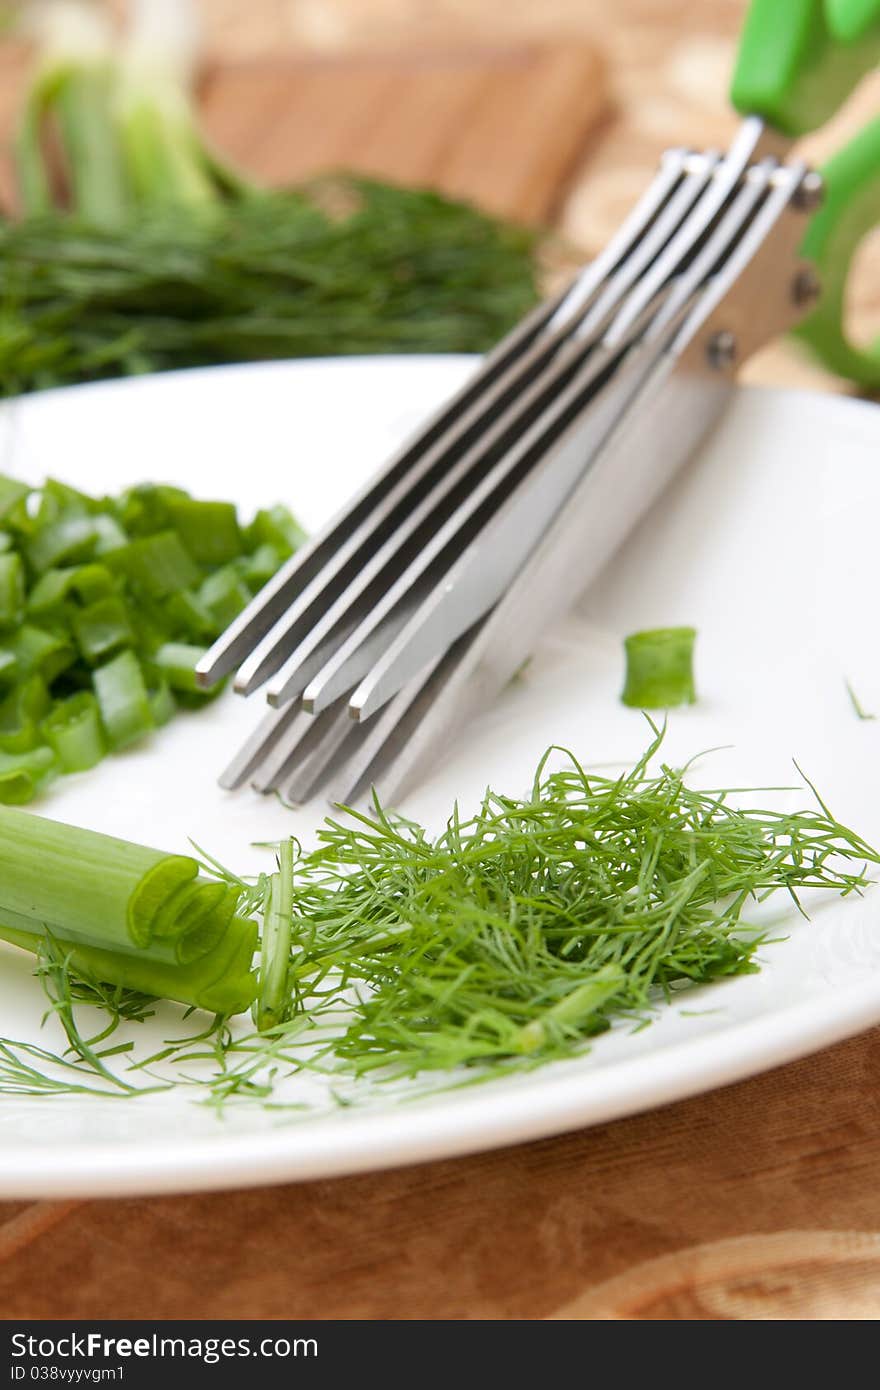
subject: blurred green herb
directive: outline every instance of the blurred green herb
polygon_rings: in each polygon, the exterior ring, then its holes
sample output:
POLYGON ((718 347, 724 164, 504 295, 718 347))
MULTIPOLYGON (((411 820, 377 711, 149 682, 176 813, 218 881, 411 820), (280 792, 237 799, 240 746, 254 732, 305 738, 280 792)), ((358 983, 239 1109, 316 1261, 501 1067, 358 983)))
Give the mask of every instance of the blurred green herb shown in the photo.
POLYGON ((878 717, 874 714, 866 711, 862 706, 850 682, 846 680, 845 685, 852 706, 855 713, 859 720, 866 721, 872 721, 878 717))
POLYGON ((187 3, 147 0, 131 4, 131 23, 120 45, 101 7, 87 0, 60 0, 34 12, 40 16, 42 53, 21 119, 16 149, 22 220, 0 223, 0 391, 6 394, 100 377, 198 365, 320 355, 404 352, 480 352, 491 346, 535 302, 534 232, 505 224, 437 194, 339 174, 291 191, 265 191, 225 164, 201 137, 188 90, 197 57, 187 3), (51 129, 52 159, 45 154, 51 129))

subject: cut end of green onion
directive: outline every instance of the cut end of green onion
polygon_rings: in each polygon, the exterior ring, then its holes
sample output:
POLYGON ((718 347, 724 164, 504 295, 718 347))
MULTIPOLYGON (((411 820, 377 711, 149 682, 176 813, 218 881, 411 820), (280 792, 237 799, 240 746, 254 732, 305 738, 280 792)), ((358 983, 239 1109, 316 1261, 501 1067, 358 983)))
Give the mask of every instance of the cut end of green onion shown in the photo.
POLYGON ((153 728, 152 709, 140 665, 131 651, 125 651, 94 672, 94 686, 103 724, 111 748, 119 750, 138 740, 153 728))
MULTIPOLYGON (((255 923, 235 915, 241 894, 240 886, 200 877, 198 862, 190 857, 171 854, 18 811, 0 808, 0 938, 36 951, 49 935, 71 953, 71 967, 91 978, 223 1012, 237 1012, 249 1007, 257 991, 251 965, 257 941, 255 923)), ((38 776, 55 759, 51 749, 42 748, 25 758, 12 759, 0 753, 0 798, 24 800, 27 776, 38 776)))
POLYGON ((664 709, 697 701, 693 671, 693 650, 697 630, 688 626, 640 631, 625 638, 626 677, 621 699, 625 705, 642 709, 664 709))
POLYGON ((58 759, 61 771, 69 773, 89 770, 102 760, 106 750, 96 699, 91 692, 83 691, 56 704, 42 723, 42 732, 58 759))

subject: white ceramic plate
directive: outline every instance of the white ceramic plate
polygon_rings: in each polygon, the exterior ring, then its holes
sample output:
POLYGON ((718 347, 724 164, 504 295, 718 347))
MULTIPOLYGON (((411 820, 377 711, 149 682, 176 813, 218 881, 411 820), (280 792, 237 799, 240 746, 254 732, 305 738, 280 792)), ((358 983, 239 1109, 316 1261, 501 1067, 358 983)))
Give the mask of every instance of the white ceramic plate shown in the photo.
MULTIPOLYGON (((487 783, 519 793, 548 742, 564 743, 592 763, 630 762, 647 741, 643 718, 620 704, 623 636, 638 628, 686 623, 697 626, 698 705, 672 715, 665 754, 670 761, 725 744, 694 774, 725 785, 789 784, 795 755, 842 819, 880 843, 880 722, 857 720, 844 686, 848 678, 866 709, 880 712, 880 544, 880 409, 816 394, 743 391, 715 436, 563 625, 551 633, 522 678, 462 738, 404 809, 436 826, 456 798, 470 807, 487 783)), ((777 923, 788 939, 763 950, 763 972, 682 995, 642 1032, 614 1028, 585 1057, 525 1075, 404 1104, 389 1096, 340 1111, 315 1081, 285 1083, 285 1100, 307 1099, 312 1110, 273 1113, 256 1104, 232 1105, 221 1118, 182 1090, 130 1100, 0 1098, 0 1195, 114 1194, 222 1187, 334 1174, 498 1146, 592 1124, 723 1084, 809 1052, 880 1021, 880 900, 871 892, 863 900, 823 901, 808 924, 789 914, 777 923)), ((314 528, 473 367, 466 358, 332 360, 191 372, 45 394, 0 409, 0 468, 36 482, 53 473, 86 489, 115 490, 143 479, 177 481, 202 495, 235 498, 247 510, 283 498, 314 528)), ((250 844, 293 832, 308 842, 323 812, 321 805, 294 813, 247 790, 230 796, 217 789, 215 775, 258 718, 260 703, 228 695, 197 716, 180 717, 144 746, 56 786, 35 811, 172 850, 186 850, 189 835, 242 873, 266 865, 265 853, 250 844)), ((3 947, 0 1034, 59 1047, 55 1027, 40 1029, 41 999, 26 956, 3 947)), ((179 1027, 179 1013, 166 1005, 142 1033, 151 1049, 179 1027)))

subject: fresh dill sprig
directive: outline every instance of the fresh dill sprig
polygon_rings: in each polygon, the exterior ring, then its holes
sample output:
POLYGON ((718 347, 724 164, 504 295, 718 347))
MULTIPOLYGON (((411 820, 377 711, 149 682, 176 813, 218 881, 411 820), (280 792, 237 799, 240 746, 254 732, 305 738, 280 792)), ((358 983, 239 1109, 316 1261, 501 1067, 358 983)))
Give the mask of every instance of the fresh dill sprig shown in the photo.
POLYGON ((423 828, 391 815, 375 800, 370 814, 353 810, 324 824, 317 849, 298 864, 292 970, 303 998, 319 996, 325 1006, 348 999, 352 1017, 330 1044, 335 1059, 356 1075, 415 1076, 419 1071, 570 1056, 618 1018, 642 1018, 677 987, 757 970, 755 954, 766 937, 743 914, 781 889, 802 910, 800 895, 807 888, 832 889, 846 896, 867 886, 866 865, 879 862, 877 853, 824 807, 790 812, 737 808, 723 791, 694 791, 676 768, 648 769, 662 743, 663 731, 652 724, 653 740, 633 769, 615 779, 586 771, 567 750, 551 749, 541 761, 529 795, 515 799, 488 790, 476 815, 464 821, 456 807, 443 833, 431 841, 423 828), (549 771, 551 754, 567 757, 568 766, 549 771))
POLYGON ((861 704, 850 682, 847 679, 845 686, 853 709, 858 719, 864 721, 873 721, 877 719, 876 715, 865 710, 861 704))
MULTIPOLYGON (((302 1105, 278 1090, 295 1073, 317 1074, 345 1104, 368 1092, 363 1079, 408 1082, 419 1074, 434 1074, 442 1087, 462 1085, 578 1055, 615 1022, 644 1027, 661 1005, 691 986, 756 971, 758 949, 770 939, 750 912, 777 892, 786 893, 802 916, 805 889, 861 894, 880 855, 861 836, 838 821, 807 777, 800 774, 815 803, 793 811, 734 805, 734 789, 695 789, 685 780, 690 770, 658 762, 664 731, 650 721, 652 741, 632 769, 614 777, 584 768, 567 749, 549 748, 522 798, 487 791, 475 814, 464 818, 457 805, 439 836, 374 802, 369 812, 349 808, 326 820, 310 853, 279 846, 279 871, 248 885, 203 854, 206 869, 237 884, 273 916, 263 940, 263 1030, 244 1035, 222 1014, 128 1067, 160 1086, 182 1084, 219 1110, 234 1100, 290 1110, 302 1105)), ((142 1022, 150 1003, 145 997, 72 980, 67 959, 49 944, 38 973, 71 1046, 65 1058, 27 1044, 0 1044, 0 1093, 55 1094, 92 1090, 118 1096, 144 1093, 107 1070, 104 1058, 132 1047, 98 1048, 120 1022, 142 1022), (103 1009, 111 1023, 91 1039, 77 1023, 74 1011, 85 1004, 103 1009)))
POLYGON ((394 187, 352 176, 333 180, 347 194, 352 210, 346 217, 329 216, 321 208, 321 185, 268 193, 222 205, 212 219, 194 217, 189 210, 153 208, 117 227, 101 226, 63 212, 0 223, 0 396, 87 380, 202 365, 327 355, 408 352, 482 352, 493 346, 536 303, 535 232, 500 221, 434 192, 394 187))

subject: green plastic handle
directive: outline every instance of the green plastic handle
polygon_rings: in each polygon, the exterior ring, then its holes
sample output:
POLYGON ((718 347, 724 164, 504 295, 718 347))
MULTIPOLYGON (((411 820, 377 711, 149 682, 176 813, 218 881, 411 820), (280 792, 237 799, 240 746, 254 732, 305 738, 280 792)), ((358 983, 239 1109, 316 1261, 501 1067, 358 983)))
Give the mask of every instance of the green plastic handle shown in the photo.
POLYGON ((823 289, 817 308, 794 332, 828 368, 860 385, 872 389, 880 389, 880 338, 871 348, 859 349, 848 340, 845 329, 846 285, 854 253, 863 237, 880 223, 880 118, 874 119, 821 170, 826 187, 823 207, 811 219, 801 252, 816 265, 823 289))
MULTIPOLYGON (((742 115, 758 115, 783 134, 793 139, 823 125, 836 111, 865 74, 880 64, 880 0, 752 0, 741 39, 731 91, 732 103, 742 115)), ((880 222, 880 119, 875 119, 822 169, 826 195, 822 208, 811 220, 801 253, 816 264, 823 290, 817 307, 795 332, 827 367, 862 387, 880 388, 880 341, 863 351, 848 339, 845 328, 846 286, 852 260, 861 239, 880 222)))
POLYGON ((731 90, 731 102, 742 115, 758 115, 786 136, 796 138, 823 125, 833 115, 862 77, 880 63, 880 0, 753 0, 743 28, 731 90))
POLYGON ((872 27, 876 25, 880 16, 880 0, 824 0, 829 29, 838 40, 845 43, 853 42, 869 34, 872 27))

